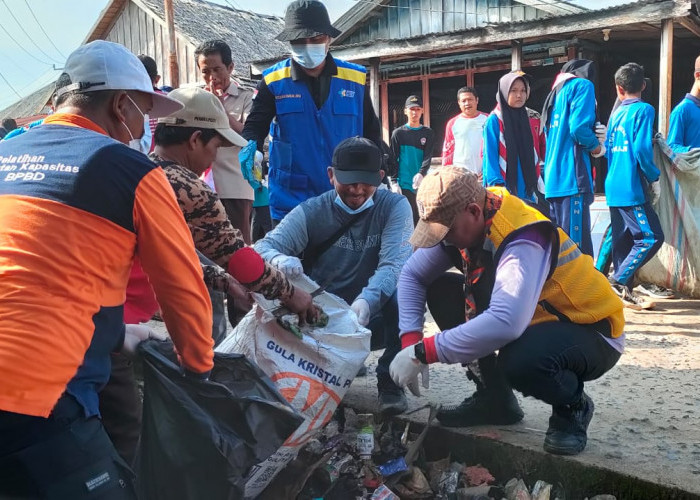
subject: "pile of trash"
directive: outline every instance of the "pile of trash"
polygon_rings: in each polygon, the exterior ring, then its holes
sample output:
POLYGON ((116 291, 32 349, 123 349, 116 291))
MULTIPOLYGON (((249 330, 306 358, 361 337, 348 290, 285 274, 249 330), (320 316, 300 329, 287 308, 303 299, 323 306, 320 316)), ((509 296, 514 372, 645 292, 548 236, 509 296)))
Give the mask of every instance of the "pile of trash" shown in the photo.
MULTIPOLYGON (((353 500, 360 499, 383 500, 416 499, 475 500, 505 499, 510 500, 567 500, 561 485, 554 486, 543 481, 537 481, 530 489, 522 479, 514 478, 504 483, 500 482, 484 467, 478 464, 470 465, 454 461, 448 456, 438 461, 426 461, 423 444, 438 409, 431 406, 427 424, 419 434, 411 432, 410 421, 404 424, 394 420, 378 424, 372 414, 358 414, 345 428, 344 413, 330 422, 318 437, 308 442, 297 456, 273 481, 260 497, 264 499, 335 500, 353 500)), ((598 495, 589 500, 616 500, 613 495, 598 495)))

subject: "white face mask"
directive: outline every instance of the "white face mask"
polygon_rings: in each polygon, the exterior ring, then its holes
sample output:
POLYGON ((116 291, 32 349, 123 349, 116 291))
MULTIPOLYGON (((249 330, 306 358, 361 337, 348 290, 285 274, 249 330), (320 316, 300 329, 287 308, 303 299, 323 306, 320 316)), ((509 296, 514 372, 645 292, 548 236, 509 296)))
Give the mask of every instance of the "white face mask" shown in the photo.
POLYGON ((359 208, 353 209, 347 206, 342 200, 338 194, 337 194, 335 199, 335 203, 343 209, 347 213, 352 215, 360 213, 370 208, 374 205, 373 196, 369 197, 359 208))
MULTIPOLYGON (((141 141, 142 137, 135 138, 129 128, 124 121, 119 122, 126 128, 129 134, 130 138, 128 145, 131 149, 142 152, 142 148, 141 141)), ((142 112, 138 106, 129 95, 125 95, 129 100, 135 107, 142 116, 144 120, 144 127, 148 122, 148 116, 142 112)))
POLYGON ((308 69, 312 69, 321 65, 325 59, 327 54, 326 46, 325 42, 320 44, 313 44, 291 45, 291 50, 292 58, 301 66, 308 69))

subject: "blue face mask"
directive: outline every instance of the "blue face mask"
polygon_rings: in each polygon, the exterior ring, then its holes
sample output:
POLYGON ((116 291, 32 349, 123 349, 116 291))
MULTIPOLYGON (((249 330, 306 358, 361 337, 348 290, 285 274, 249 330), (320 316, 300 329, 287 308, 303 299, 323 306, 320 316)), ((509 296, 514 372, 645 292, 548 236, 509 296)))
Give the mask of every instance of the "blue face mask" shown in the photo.
POLYGON ((352 209, 345 204, 342 200, 339 195, 336 195, 335 204, 342 208, 345 212, 352 215, 360 213, 370 208, 374 205, 373 196, 369 197, 360 207, 356 209, 352 209))
POLYGON ((306 69, 312 69, 321 65, 325 59, 327 54, 325 42, 320 44, 307 44, 291 45, 291 53, 293 60, 306 69))

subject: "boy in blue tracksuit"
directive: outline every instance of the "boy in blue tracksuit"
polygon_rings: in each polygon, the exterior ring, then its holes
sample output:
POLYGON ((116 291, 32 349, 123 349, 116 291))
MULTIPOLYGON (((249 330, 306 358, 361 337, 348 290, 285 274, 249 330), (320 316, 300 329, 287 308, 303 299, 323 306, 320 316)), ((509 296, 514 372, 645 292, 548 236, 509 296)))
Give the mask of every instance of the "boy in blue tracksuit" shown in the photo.
POLYGON ((604 155, 604 135, 596 136, 596 105, 594 85, 593 61, 575 59, 565 64, 555 80, 552 90, 546 100, 542 115, 542 127, 547 137, 544 170, 545 197, 551 204, 551 219, 568 233, 584 253, 593 255, 590 225, 590 205, 593 201, 593 182, 589 155, 599 157, 604 155))
POLYGON ((651 206, 658 200, 660 170, 654 165, 652 148, 654 108, 641 100, 641 94, 645 85, 643 68, 635 63, 628 63, 618 69, 615 75, 615 84, 621 104, 610 120, 607 136, 608 154, 608 172, 605 183, 605 193, 611 216, 614 273, 611 279, 614 288, 621 297, 625 306, 639 310, 653 307, 653 303, 646 301, 631 291, 631 286, 635 272, 645 264, 659 250, 664 238, 658 217, 651 206))
POLYGON ((694 74, 694 83, 691 90, 684 98, 673 110, 670 116, 670 123, 667 142, 671 149, 677 153, 684 153, 694 148, 700 148, 700 55, 695 59, 694 74))

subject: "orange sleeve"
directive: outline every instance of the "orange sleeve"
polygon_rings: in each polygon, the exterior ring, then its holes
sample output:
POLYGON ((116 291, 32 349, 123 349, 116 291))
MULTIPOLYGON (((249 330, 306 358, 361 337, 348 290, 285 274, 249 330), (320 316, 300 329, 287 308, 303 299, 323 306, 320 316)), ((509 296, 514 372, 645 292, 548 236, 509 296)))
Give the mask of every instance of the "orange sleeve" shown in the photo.
POLYGON ((165 323, 185 368, 196 373, 206 373, 213 368, 213 340, 211 335, 212 311, 209 295, 203 280, 201 268, 190 232, 175 198, 174 192, 161 168, 153 170, 141 180, 136 190, 133 212, 134 225, 137 236, 137 251, 143 267, 154 289, 165 323))

